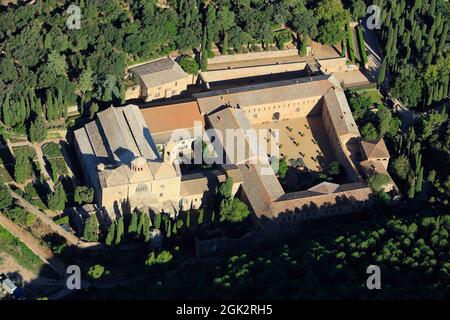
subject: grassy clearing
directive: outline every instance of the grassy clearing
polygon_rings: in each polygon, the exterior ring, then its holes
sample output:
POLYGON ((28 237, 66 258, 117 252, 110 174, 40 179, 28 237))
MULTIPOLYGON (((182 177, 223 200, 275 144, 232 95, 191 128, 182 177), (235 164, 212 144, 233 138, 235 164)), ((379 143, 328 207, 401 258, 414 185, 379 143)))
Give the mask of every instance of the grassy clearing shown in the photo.
POLYGON ((0 252, 4 252, 14 257, 18 264, 27 269, 35 273, 39 273, 44 266, 44 262, 37 256, 23 243, 19 239, 14 236, 7 230, 0 226, 0 252))
POLYGON ((372 103, 382 104, 382 96, 379 91, 375 88, 371 88, 373 89, 367 89, 357 90, 358 93, 367 95, 371 99, 372 103))

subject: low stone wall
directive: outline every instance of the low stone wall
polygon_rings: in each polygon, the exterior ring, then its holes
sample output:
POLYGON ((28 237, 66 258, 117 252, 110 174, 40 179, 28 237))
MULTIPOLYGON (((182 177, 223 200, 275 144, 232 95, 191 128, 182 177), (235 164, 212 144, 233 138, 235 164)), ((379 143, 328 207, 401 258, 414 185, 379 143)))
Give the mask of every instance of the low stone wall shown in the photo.
POLYGON ((219 237, 206 240, 199 240, 197 237, 195 240, 195 249, 197 258, 201 258, 213 256, 217 256, 229 254, 238 252, 243 250, 247 250, 251 248, 256 244, 262 240, 258 235, 253 232, 249 232, 240 238, 236 239, 232 239, 225 237, 219 237))
POLYGON ((229 80, 243 78, 260 76, 290 72, 300 71, 304 70, 306 66, 306 62, 296 62, 294 63, 278 64, 262 66, 246 67, 242 68, 219 70, 207 71, 201 73, 201 77, 204 82, 210 83, 229 80))
POLYGON ((297 56, 299 51, 296 49, 285 49, 287 50, 271 51, 253 52, 244 54, 224 55, 217 56, 208 60, 209 65, 215 64, 226 63, 255 60, 264 59, 278 58, 282 57, 297 56))
POLYGON ((293 220, 300 220, 298 221, 320 218, 328 216, 332 216, 354 212, 362 209, 368 207, 372 200, 372 190, 368 187, 353 188, 352 186, 357 184, 341 185, 345 189, 354 189, 335 193, 310 196, 310 195, 296 197, 294 192, 291 199, 277 201, 272 204, 273 210, 280 223, 293 220))

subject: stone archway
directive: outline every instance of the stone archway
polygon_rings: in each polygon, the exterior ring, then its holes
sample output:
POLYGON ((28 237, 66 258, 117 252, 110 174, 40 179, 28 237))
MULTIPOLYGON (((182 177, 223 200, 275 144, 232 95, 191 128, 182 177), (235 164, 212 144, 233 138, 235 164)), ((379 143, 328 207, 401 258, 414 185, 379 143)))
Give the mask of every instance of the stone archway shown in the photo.
POLYGON ((274 114, 273 112, 272 120, 278 121, 279 119, 280 121, 280 114, 279 112, 275 112, 274 114))

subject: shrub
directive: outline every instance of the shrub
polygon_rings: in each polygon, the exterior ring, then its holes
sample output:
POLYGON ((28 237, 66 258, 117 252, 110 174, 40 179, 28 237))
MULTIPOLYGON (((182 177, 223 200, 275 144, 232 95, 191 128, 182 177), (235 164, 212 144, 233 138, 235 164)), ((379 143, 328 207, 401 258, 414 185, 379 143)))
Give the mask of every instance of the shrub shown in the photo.
POLYGON ((193 74, 194 75, 198 73, 199 68, 200 68, 198 63, 192 57, 188 56, 183 56, 180 60, 180 65, 185 72, 189 74, 193 74))
POLYGON ((93 279, 98 279, 102 277, 105 273, 105 268, 101 265, 98 264, 91 266, 88 271, 88 275, 93 279))
POLYGON ((385 186, 389 183, 390 179, 388 175, 382 174, 377 173, 377 174, 372 175, 368 178, 367 182, 370 187, 376 192, 382 191, 385 186))
POLYGON ((63 216, 55 220, 55 223, 59 225, 65 225, 69 224, 69 216, 65 215, 67 216, 63 216))
POLYGON ((94 190, 91 188, 84 186, 77 186, 76 191, 75 189, 74 201, 79 204, 88 203, 92 203, 94 198, 94 190))
POLYGON ((8 207, 12 204, 13 200, 8 187, 2 183, 1 182, 0 189, 0 210, 8 207))
POLYGON ((173 255, 168 251, 165 250, 163 251, 157 255, 153 252, 150 253, 145 263, 148 267, 149 266, 160 264, 164 264, 168 263, 173 259, 173 255))

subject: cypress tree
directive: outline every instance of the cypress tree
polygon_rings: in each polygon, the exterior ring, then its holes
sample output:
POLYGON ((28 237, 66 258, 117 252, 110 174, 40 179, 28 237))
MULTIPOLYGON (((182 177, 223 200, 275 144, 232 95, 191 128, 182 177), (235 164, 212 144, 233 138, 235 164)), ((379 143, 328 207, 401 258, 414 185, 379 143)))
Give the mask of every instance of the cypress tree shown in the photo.
POLYGON ((172 232, 175 236, 177 233, 177 223, 174 223, 173 225, 172 232))
POLYGON ((411 199, 413 199, 415 194, 415 181, 413 177, 410 182, 410 187, 408 193, 408 197, 411 199))
POLYGON ((171 236, 172 227, 171 226, 171 221, 169 218, 167 221, 166 236, 168 238, 172 237, 171 236))
POLYGON ((435 44, 433 42, 431 49, 430 51, 429 49, 426 59, 426 63, 427 65, 431 64, 432 60, 436 50, 435 44))
POLYGON ((87 219, 84 227, 83 234, 83 238, 88 241, 93 242, 94 242, 98 241, 99 237, 99 223, 96 214, 94 213, 88 218, 87 219))
POLYGON ((50 121, 54 120, 53 99, 52 95, 50 90, 47 90, 46 97, 46 110, 47 120, 50 121))
POLYGON ((433 91, 433 100, 435 101, 439 101, 439 84, 436 84, 433 91))
POLYGON ((202 224, 203 223, 204 213, 204 209, 202 208, 198 210, 199 214, 198 219, 198 225, 202 224))
POLYGON ((431 0, 430 6, 428 12, 431 17, 434 17, 436 8, 436 0, 431 0))
POLYGON ((143 214, 142 212, 143 220, 143 229, 144 241, 147 242, 150 240, 150 233, 151 221, 150 216, 148 212, 144 212, 143 214))
POLYGON ((124 232, 124 226, 123 217, 119 217, 119 218, 117 221, 116 235, 115 242, 116 245, 119 245, 122 239, 124 232))
POLYGON ((207 35, 206 52, 210 52, 212 48, 212 44, 214 40, 215 36, 215 30, 214 25, 216 18, 216 10, 214 6, 212 5, 208 5, 206 19, 207 35))
POLYGON ((425 105, 430 106, 433 101, 433 87, 430 87, 428 91, 428 92, 427 104, 425 105))
POLYGON ((423 167, 421 167, 419 171, 419 172, 415 186, 415 192, 418 193, 422 191, 423 177, 423 167))
POLYGON ((11 126, 12 124, 12 117, 10 105, 9 96, 6 96, 6 97, 2 105, 2 110, 3 122, 6 124, 4 125, 11 126))
POLYGON ((200 62, 201 69, 204 73, 207 69, 208 61, 208 55, 206 46, 207 44, 207 34, 206 27, 205 27, 203 32, 203 36, 201 48, 201 64, 200 62))
POLYGON ((137 231, 138 219, 137 212, 135 211, 133 211, 131 215, 131 219, 130 223, 128 227, 128 233, 135 233, 136 235, 137 231))
POLYGON ((378 75, 378 79, 377 82, 380 87, 384 82, 385 78, 386 66, 386 58, 384 58, 378 75))
POLYGON ((440 101, 444 98, 443 93, 444 95, 444 86, 443 84, 439 86, 438 101, 440 101))
POLYGON ((114 239, 115 232, 116 226, 117 225, 113 222, 109 225, 107 235, 105 240, 105 244, 108 246, 111 246, 114 239))
POLYGON ((161 214, 157 213, 156 212, 155 219, 155 227, 156 229, 160 229, 161 223, 161 214))
POLYGON ((227 55, 228 53, 228 32, 226 31, 224 31, 222 47, 222 53, 223 55, 227 55))
POLYGON ((190 211, 187 211, 186 214, 186 227, 189 228, 190 226, 190 211))
POLYGON ((442 94, 443 99, 446 99, 448 97, 449 81, 449 77, 448 77, 444 80, 443 89, 443 96, 442 94))
POLYGON ((399 23, 399 35, 403 37, 405 28, 404 23, 405 23, 404 18, 402 18, 399 23))
POLYGON ((25 101, 23 97, 21 97, 21 98, 18 105, 18 123, 21 124, 25 124, 25 121, 27 117, 27 111, 25 101))
POLYGON ((139 221, 137 226, 136 235, 138 237, 140 237, 141 236, 143 231, 144 219, 145 219, 144 216, 145 213, 141 213, 141 215, 139 217, 139 221))
POLYGON ((438 51, 439 53, 442 52, 443 49, 446 42, 449 24, 450 23, 446 22, 442 32, 441 35, 438 47, 438 51))
POLYGON ((45 123, 43 117, 39 114, 35 120, 31 123, 29 131, 30 141, 33 143, 37 142, 39 143, 43 141, 44 141, 47 136, 47 131, 45 123))

